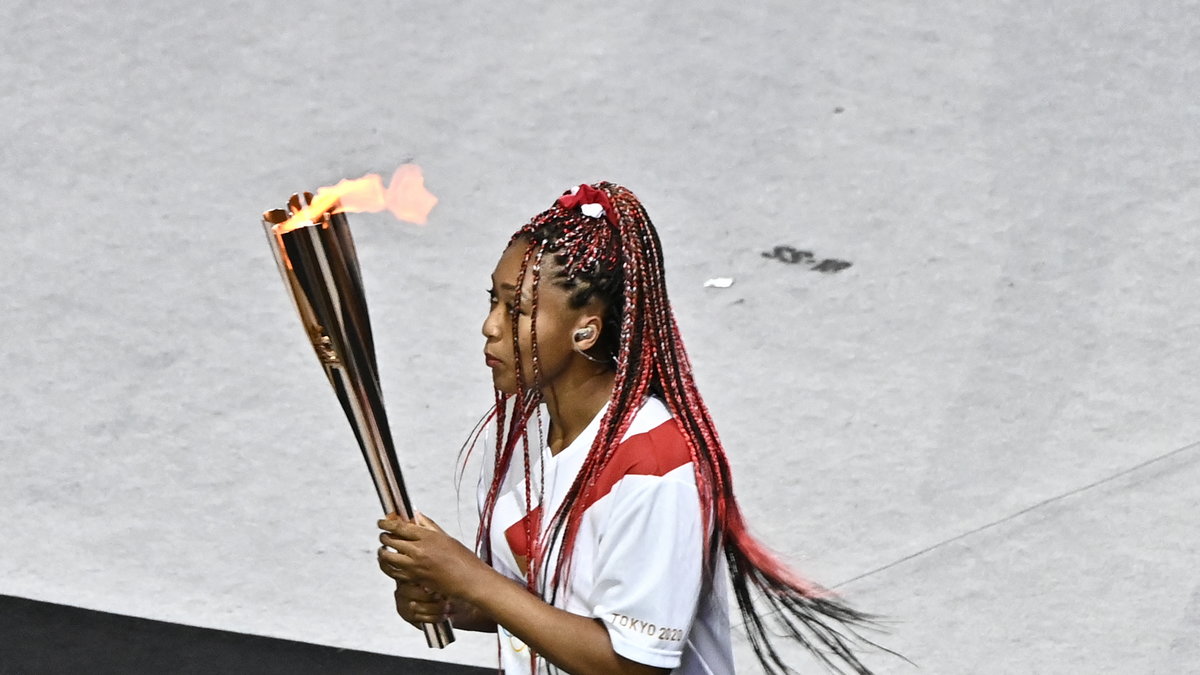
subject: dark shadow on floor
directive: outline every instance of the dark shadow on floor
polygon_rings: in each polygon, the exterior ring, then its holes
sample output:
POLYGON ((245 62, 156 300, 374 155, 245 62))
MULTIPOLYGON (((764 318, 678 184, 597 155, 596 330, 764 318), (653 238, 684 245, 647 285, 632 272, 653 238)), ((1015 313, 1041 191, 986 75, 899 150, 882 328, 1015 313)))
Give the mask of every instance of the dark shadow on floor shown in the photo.
POLYGON ((493 675, 497 670, 398 657, 162 622, 0 595, 0 675, 19 675, 50 673, 95 674, 157 673, 200 674, 228 673, 305 675, 312 674, 493 675))

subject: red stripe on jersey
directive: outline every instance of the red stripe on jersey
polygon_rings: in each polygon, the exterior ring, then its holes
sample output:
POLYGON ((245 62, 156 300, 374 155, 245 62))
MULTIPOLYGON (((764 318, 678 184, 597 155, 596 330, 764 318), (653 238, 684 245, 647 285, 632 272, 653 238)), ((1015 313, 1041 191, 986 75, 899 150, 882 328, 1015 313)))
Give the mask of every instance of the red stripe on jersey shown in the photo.
POLYGON ((614 486, 624 477, 630 475, 641 475, 662 476, 692 461, 691 454, 684 436, 674 419, 668 419, 652 430, 629 437, 620 444, 609 462, 597 478, 590 492, 585 495, 581 509, 585 510, 610 493, 614 486))
MULTIPOLYGON (((608 494, 623 477, 630 475, 643 475, 662 476, 693 461, 684 436, 674 419, 669 419, 653 429, 630 437, 621 443, 608 464, 598 477, 591 491, 584 496, 581 507, 584 511, 608 494)), ((529 555, 529 544, 526 534, 526 521, 532 517, 532 526, 529 531, 540 532, 542 509, 540 505, 504 531, 505 537, 519 565, 529 555)))
POLYGON ((532 517, 532 526, 529 531, 540 533, 541 507, 540 505, 531 511, 529 515, 524 517, 505 530, 505 536, 510 548, 518 562, 528 558, 529 552, 529 544, 525 525, 532 517))

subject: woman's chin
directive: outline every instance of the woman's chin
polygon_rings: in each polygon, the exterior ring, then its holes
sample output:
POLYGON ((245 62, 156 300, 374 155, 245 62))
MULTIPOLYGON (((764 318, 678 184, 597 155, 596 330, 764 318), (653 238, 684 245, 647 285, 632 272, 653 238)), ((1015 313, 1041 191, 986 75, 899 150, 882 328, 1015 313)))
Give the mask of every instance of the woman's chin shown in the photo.
POLYGON ((510 396, 516 393, 517 389, 516 383, 509 377, 507 377, 503 374, 493 371, 492 376, 494 388, 505 395, 510 396))

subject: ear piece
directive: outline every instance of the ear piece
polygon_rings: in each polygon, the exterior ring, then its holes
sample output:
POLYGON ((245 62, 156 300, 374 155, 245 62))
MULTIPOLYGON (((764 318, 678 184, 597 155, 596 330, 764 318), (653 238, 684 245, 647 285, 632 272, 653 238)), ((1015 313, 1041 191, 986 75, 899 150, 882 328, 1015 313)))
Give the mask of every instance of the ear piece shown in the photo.
POLYGON ((573 338, 576 343, 574 346, 575 351, 587 359, 596 363, 607 364, 611 363, 611 359, 607 360, 594 357, 582 349, 578 343, 590 339, 595 335, 596 331, 595 326, 586 326, 574 332, 573 338))

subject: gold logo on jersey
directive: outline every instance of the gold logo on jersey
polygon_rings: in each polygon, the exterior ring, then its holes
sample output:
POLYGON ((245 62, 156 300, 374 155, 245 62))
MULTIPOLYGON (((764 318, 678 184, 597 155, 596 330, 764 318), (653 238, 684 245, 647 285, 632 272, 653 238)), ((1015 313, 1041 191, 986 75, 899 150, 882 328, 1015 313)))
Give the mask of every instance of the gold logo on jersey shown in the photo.
POLYGON ((527 649, 527 645, 513 634, 501 626, 498 628, 507 638, 513 651, 519 653, 523 652, 527 649))

